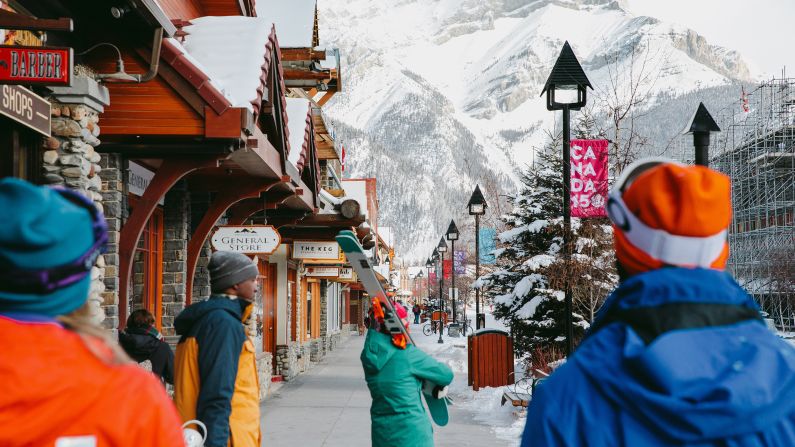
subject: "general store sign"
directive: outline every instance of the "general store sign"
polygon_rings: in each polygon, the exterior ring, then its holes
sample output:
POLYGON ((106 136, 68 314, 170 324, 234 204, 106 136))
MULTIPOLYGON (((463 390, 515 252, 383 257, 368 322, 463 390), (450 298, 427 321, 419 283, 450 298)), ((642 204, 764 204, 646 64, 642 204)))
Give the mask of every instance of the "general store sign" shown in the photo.
MULTIPOLYGON (((130 160, 128 169, 127 184, 129 193, 141 197, 154 177, 155 173, 144 167, 130 160)), ((164 197, 161 197, 158 203, 164 206, 164 197)))
POLYGON ((605 206, 608 189, 608 140, 571 140, 571 185, 570 192, 572 217, 578 217, 585 218, 606 216, 605 206))
POLYGON ((0 84, 29 84, 67 86, 71 85, 71 76, 73 69, 72 49, 59 47, 35 47, 4 45, 0 45, 0 84))
POLYGON ((49 102, 23 87, 11 85, 3 85, 1 89, 2 95, 0 99, 0 114, 8 117, 48 137, 51 131, 51 106, 49 102))
POLYGON ((272 254, 279 246, 281 242, 280 235, 274 227, 269 225, 261 225, 257 226, 221 226, 216 230, 211 239, 211 244, 215 250, 230 251, 247 254, 272 254))
POLYGON ((339 274, 339 267, 323 266, 310 266, 306 268, 305 276, 310 277, 317 277, 336 278, 339 274))
POLYGON ((337 242, 298 241, 294 241, 293 246, 293 258, 308 261, 320 261, 328 263, 340 262, 344 261, 343 255, 337 242))

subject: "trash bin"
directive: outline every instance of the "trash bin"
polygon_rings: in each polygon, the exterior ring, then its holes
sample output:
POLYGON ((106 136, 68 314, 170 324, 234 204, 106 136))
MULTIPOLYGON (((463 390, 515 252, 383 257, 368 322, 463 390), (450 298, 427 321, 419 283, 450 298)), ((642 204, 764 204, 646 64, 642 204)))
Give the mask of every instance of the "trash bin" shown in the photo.
POLYGON ((461 327, 460 324, 456 323, 451 323, 448 327, 448 336, 453 337, 459 337, 460 335, 460 331, 461 327))
POLYGON ((479 329, 485 328, 485 313, 478 313, 476 317, 476 330, 479 329))

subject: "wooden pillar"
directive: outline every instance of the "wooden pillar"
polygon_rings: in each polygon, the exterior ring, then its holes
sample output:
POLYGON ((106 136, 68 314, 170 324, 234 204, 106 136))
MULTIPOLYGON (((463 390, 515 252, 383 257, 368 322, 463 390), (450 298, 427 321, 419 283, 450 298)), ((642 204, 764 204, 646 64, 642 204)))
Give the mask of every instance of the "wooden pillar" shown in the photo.
POLYGON ((261 194, 278 183, 271 180, 257 179, 243 183, 239 182, 230 182, 224 189, 220 190, 191 237, 188 246, 186 281, 186 305, 191 304, 192 298, 194 276, 202 246, 218 220, 232 205, 245 199, 258 198, 261 194))
POLYGON ((165 159, 136 205, 120 232, 119 239, 119 330, 123 330, 126 324, 130 282, 134 253, 144 228, 160 200, 173 185, 186 175, 198 169, 204 168, 217 167, 218 163, 217 158, 178 159, 165 159))

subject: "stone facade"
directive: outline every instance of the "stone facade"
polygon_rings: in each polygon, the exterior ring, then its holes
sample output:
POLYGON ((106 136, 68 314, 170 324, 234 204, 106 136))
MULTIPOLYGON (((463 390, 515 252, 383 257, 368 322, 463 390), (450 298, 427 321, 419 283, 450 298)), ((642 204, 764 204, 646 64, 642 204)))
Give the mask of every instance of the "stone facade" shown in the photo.
MULTIPOLYGON (((209 273, 207 267, 211 253, 211 248, 209 238, 205 242, 201 249, 194 276, 192 296, 192 302, 197 302, 208 298, 211 292, 209 278, 209 273)), ((207 211, 211 202, 211 196, 207 193, 190 193, 190 234, 192 235, 204 215, 207 211)))
POLYGON ((103 326, 108 329, 118 328, 119 323, 118 319, 119 267, 119 256, 118 251, 119 237, 124 216, 123 212, 126 208, 126 201, 124 195, 124 174, 123 160, 120 154, 104 154, 100 162, 101 167, 100 176, 102 180, 102 187, 101 191, 109 238, 107 250, 103 257, 106 265, 104 278, 105 290, 102 295, 103 299, 103 307, 106 317, 103 326))
POLYGON ((259 383, 260 401, 265 400, 270 393, 272 381, 272 354, 268 352, 262 352, 257 354, 256 360, 259 383))
MULTIPOLYGON (((52 105, 51 110, 52 119, 51 136, 44 139, 42 159, 43 181, 46 184, 66 186, 79 192, 93 200, 98 209, 103 210, 102 180, 99 175, 102 169, 100 162, 102 158, 94 148, 100 144, 98 137, 100 133, 99 114, 102 110, 102 104, 95 101, 74 101, 64 104, 57 96, 50 99, 52 105), (84 103, 94 104, 92 108, 84 103)), ((105 305, 105 296, 106 288, 105 279, 107 263, 105 257, 101 255, 91 273, 92 282, 90 288, 88 304, 92 321, 100 325, 108 317, 106 327, 113 328, 118 327, 115 307, 105 305)))
POLYGON ((173 323, 177 315, 184 309, 186 300, 185 280, 187 272, 187 248, 189 236, 190 202, 185 181, 181 181, 166 194, 164 204, 163 266, 162 291, 162 330, 165 335, 174 335, 173 323))

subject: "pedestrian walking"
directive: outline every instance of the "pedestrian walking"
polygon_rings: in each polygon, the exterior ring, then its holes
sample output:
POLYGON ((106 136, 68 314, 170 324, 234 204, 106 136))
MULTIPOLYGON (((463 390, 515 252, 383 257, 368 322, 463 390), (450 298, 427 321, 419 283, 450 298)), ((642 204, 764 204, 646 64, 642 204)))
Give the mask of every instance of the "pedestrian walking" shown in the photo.
POLYGON ((91 281, 91 272, 108 239, 104 216, 89 199, 72 190, 35 186, 23 180, 9 178, 0 180, 0 209, 5 213, 0 223, 0 344, 3 348, 0 357, 0 446, 151 446, 174 447, 183 443, 177 412, 158 380, 132 362, 116 342, 90 320, 94 314, 88 300, 91 281))
POLYGON ((154 316, 148 311, 144 309, 140 309, 131 313, 127 320, 125 330, 119 333, 119 342, 127 354, 146 369, 150 371, 161 379, 164 383, 173 384, 174 353, 156 328, 154 316))
POLYGON ((253 309, 252 303, 256 295, 258 268, 247 256, 238 253, 219 251, 212 254, 208 265, 212 294, 208 300, 190 305, 175 319, 175 330, 181 338, 177 348, 175 363, 175 402, 184 422, 197 418, 207 426, 206 447, 220 447, 231 445, 238 447, 258 447, 260 443, 259 387, 253 342, 247 337, 244 326, 250 317, 253 309))
POLYGON ((410 343, 403 349, 393 344, 392 335, 377 318, 370 315, 370 324, 360 358, 365 372, 365 376, 372 399, 371 410, 371 442, 373 447, 424 447, 433 446, 433 433, 432 426, 421 399, 421 390, 424 383, 429 383, 431 388, 442 388, 447 386, 453 381, 453 374, 449 367, 437 361, 410 343))
POLYGON ((419 324, 420 322, 421 309, 419 305, 415 303, 413 307, 412 308, 412 312, 414 315, 414 324, 419 324))
POLYGON ((601 308, 587 335, 573 356, 536 390, 530 405, 521 445, 527 447, 553 446, 689 446, 782 447, 795 445, 795 349, 767 329, 755 301, 724 271, 728 255, 727 230, 731 216, 729 177, 701 166, 686 166, 667 160, 649 159, 636 162, 625 170, 610 193, 607 210, 615 232, 615 246, 620 283, 601 308))

